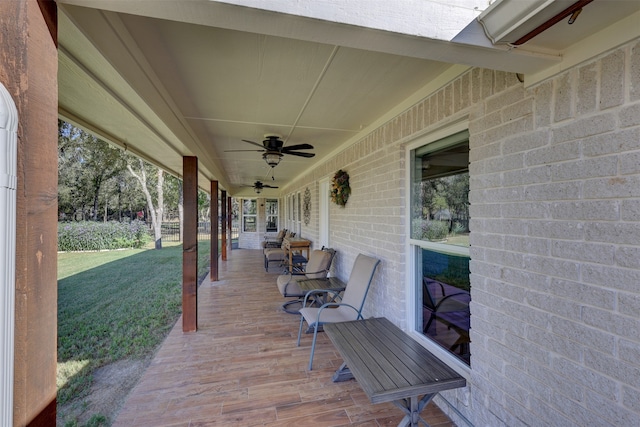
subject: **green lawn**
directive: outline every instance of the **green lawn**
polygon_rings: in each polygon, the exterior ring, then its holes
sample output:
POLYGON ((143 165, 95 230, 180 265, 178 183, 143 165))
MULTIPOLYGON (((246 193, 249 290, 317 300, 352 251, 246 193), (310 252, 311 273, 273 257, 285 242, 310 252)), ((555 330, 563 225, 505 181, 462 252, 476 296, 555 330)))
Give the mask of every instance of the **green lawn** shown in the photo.
MULTIPOLYGON (((165 244, 162 250, 144 249, 78 253, 60 253, 58 259, 58 404, 85 396, 91 384, 92 372, 99 367, 126 358, 144 358, 153 353, 175 323, 181 312, 182 246, 177 244, 165 244)), ((209 262, 210 245, 208 240, 199 243, 199 277, 206 272, 209 262)))

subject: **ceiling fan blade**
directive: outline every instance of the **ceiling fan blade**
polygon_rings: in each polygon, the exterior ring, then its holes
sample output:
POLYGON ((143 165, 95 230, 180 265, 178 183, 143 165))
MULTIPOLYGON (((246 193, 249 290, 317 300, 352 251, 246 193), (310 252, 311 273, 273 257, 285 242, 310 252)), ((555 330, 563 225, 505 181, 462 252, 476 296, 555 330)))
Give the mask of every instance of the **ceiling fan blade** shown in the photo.
POLYGON ((272 186, 264 184, 261 186, 264 188, 269 188, 276 189, 280 187, 274 186, 272 186))
POLYGON ((265 148, 263 144, 261 144, 248 140, 244 140, 244 139, 241 141, 246 142, 259 147, 263 149, 265 148))
POLYGON ((245 150, 226 150, 223 152, 262 152, 265 150, 252 150, 249 149, 245 150))
POLYGON ((314 148, 312 145, 308 144, 297 144, 299 145, 286 146, 282 148, 282 152, 284 152, 294 150, 308 149, 312 149, 314 148))
POLYGON ((311 158, 315 156, 315 153, 311 153, 295 152, 285 152, 283 151, 284 154, 293 155, 302 157, 311 158))

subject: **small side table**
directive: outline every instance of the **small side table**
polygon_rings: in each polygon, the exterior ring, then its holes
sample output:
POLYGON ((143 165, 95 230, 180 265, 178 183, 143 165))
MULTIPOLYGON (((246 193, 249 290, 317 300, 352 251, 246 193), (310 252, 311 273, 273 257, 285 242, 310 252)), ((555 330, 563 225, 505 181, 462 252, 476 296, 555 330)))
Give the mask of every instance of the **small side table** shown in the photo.
POLYGON ((293 250, 306 250, 306 259, 309 259, 311 241, 306 239, 298 238, 292 238, 286 239, 286 237, 283 241, 283 245, 284 249, 288 252, 288 265, 289 271, 293 271, 293 250))

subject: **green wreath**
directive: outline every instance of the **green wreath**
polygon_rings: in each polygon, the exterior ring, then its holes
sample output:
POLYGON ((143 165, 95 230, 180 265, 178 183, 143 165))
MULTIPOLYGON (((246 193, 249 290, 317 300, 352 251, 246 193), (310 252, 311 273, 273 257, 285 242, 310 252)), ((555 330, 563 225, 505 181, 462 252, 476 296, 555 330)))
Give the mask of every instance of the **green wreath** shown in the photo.
POLYGON ((332 181, 331 198, 333 202, 340 206, 345 206, 349 197, 351 190, 349 184, 349 177, 348 173, 342 170, 338 170, 334 176, 332 181))

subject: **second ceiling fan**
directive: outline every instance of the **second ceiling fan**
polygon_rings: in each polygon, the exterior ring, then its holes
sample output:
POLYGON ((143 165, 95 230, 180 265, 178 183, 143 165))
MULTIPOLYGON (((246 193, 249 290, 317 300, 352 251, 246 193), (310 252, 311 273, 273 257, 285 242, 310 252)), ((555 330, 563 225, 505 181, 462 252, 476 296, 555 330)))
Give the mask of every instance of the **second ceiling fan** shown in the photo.
POLYGON ((276 186, 272 186, 265 184, 258 180, 252 185, 244 185, 244 187, 252 187, 257 194, 260 194, 264 188, 270 188, 275 189, 280 188, 276 186))
POLYGON ((227 152, 233 152, 250 151, 263 152, 262 156, 266 163, 272 168, 278 165, 284 154, 310 158, 314 157, 315 153, 300 152, 296 150, 305 150, 315 148, 309 144, 300 144, 288 146, 284 146, 284 143, 279 136, 273 135, 266 135, 264 140, 262 141, 262 145, 249 140, 241 140, 261 148, 258 150, 227 150, 227 152))

